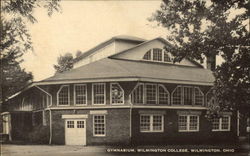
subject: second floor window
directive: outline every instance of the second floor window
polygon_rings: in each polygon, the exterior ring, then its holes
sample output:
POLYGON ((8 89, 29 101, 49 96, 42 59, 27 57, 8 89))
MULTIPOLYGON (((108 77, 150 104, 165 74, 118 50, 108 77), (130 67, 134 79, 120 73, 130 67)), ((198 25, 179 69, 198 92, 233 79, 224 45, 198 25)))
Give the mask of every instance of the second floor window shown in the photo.
POLYGON ((95 83, 97 84, 93 84, 92 87, 92 96, 93 104, 96 105, 104 105, 105 103, 105 96, 106 98, 105 94, 106 86, 105 88, 105 83, 95 83))
POLYGON ((169 93, 165 86, 161 84, 145 83, 147 84, 139 83, 134 90, 131 95, 132 99, 132 102, 135 104, 164 104, 169 105, 169 93))
POLYGON ((87 96, 87 88, 85 84, 78 84, 74 86, 74 90, 75 96, 74 94, 75 98, 74 96, 75 100, 75 104, 78 105, 86 104, 87 96))
POLYGON ((199 106, 204 104, 204 95, 202 91, 201 91, 199 87, 187 86, 177 86, 172 93, 172 104, 175 105, 199 105, 199 106))
POLYGON ((63 86, 61 86, 61 87, 57 93, 58 106, 59 105, 69 105, 70 96, 69 98, 70 94, 69 93, 69 86, 65 85, 63 86))
POLYGON ((112 104, 123 104, 124 102, 124 91, 120 85, 118 84, 120 83, 111 83, 110 87, 111 101, 112 104))

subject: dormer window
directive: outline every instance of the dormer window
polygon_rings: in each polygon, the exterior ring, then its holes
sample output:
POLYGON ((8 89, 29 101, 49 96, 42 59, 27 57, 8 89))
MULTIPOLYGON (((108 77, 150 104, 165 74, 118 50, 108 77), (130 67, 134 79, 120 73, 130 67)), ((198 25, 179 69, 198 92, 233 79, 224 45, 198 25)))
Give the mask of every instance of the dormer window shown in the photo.
POLYGON ((145 53, 144 57, 143 55, 143 60, 145 60, 157 62, 172 62, 170 57, 167 52, 161 49, 157 48, 152 48, 154 49, 151 49, 145 53))

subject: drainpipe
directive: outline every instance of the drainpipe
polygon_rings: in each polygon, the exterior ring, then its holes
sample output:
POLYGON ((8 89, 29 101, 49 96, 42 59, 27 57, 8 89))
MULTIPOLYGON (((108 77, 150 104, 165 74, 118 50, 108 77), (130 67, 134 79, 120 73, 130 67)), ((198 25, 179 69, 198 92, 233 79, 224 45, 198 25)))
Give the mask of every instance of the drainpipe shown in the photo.
MULTIPOLYGON (((50 107, 48 110, 49 110, 49 121, 50 125, 49 128, 50 126, 50 131, 49 144, 53 143, 52 142, 52 115, 50 107)), ((50 104, 47 106, 51 107, 52 105, 52 95, 43 89, 38 86, 34 86, 46 94, 50 97, 50 104)))
POLYGON ((237 135, 239 138, 240 134, 240 114, 238 109, 237 111, 237 135))

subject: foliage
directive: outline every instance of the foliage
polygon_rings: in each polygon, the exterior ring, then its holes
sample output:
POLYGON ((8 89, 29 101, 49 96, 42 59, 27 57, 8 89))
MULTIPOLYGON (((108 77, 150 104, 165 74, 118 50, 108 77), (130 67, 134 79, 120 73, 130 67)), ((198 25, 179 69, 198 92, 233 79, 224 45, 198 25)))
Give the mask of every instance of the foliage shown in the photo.
POLYGON ((150 19, 152 21, 156 21, 159 25, 168 29, 172 33, 168 36, 168 40, 174 45, 171 47, 166 47, 166 49, 175 55, 175 61, 180 61, 182 58, 187 57, 198 60, 203 61, 205 57, 213 57, 216 55, 220 55, 224 61, 221 65, 216 67, 215 74, 215 95, 222 109, 239 109, 250 105, 249 97, 250 93, 250 50, 249 21, 248 16, 250 12, 248 9, 249 5, 248 0, 212 0, 208 1, 202 0, 163 0, 159 10, 157 10, 150 19))
POLYGON ((73 68, 73 55, 70 53, 66 53, 66 54, 62 56, 61 54, 57 59, 57 63, 59 64, 55 65, 54 66, 54 67, 57 73, 61 73, 65 71, 68 71, 73 68))
POLYGON ((48 126, 39 125, 35 126, 33 130, 28 134, 28 141, 32 143, 44 144, 48 144, 49 140, 49 126, 48 126))
POLYGON ((20 89, 28 83, 25 82, 32 80, 32 76, 31 73, 27 73, 21 69, 19 65, 22 61, 21 57, 25 52, 32 51, 32 46, 31 37, 29 31, 27 27, 27 23, 34 23, 37 21, 33 14, 35 9, 39 7, 46 8, 49 16, 53 13, 54 10, 58 11, 60 8, 59 4, 59 0, 45 0, 47 1, 41 0, 2 0, 1 3, 1 9, 0 32, 0 52, 1 50, 0 57, 0 80, 1 84, 0 89, 0 104, 12 93, 20 89))

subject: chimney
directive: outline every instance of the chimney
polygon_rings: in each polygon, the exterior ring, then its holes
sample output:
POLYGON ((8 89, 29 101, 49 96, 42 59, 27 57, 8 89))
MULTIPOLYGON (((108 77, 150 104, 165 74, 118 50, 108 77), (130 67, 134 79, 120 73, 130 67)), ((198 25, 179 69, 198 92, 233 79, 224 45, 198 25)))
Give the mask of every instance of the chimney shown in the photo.
POLYGON ((216 65, 216 55, 212 56, 207 56, 206 64, 206 68, 212 70, 210 71, 215 71, 216 65))

